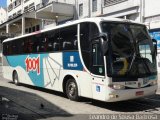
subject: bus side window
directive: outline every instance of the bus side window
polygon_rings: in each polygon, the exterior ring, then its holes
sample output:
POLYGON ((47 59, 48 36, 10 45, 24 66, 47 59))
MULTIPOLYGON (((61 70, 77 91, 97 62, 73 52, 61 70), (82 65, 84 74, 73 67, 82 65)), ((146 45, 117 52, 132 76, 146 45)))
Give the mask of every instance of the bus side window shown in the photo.
POLYGON ((104 64, 103 57, 100 46, 100 43, 96 43, 92 44, 92 73, 96 74, 97 75, 104 75, 104 64))
POLYGON ((6 55, 10 55, 11 49, 11 44, 10 46, 11 42, 7 42, 3 44, 3 54, 6 55))
POLYGON ((53 50, 53 46, 52 42, 49 42, 48 45, 48 51, 52 51, 53 50))
POLYGON ((8 42, 8 55, 12 55, 12 42, 8 42))
POLYGON ((44 34, 46 33, 42 33, 39 37, 39 52, 47 52, 48 47, 47 45, 48 41, 48 37, 44 34))
POLYGON ((12 53, 17 54, 18 52, 17 47, 18 49, 17 42, 18 41, 14 41, 13 43, 12 41, 12 53))
POLYGON ((54 51, 58 51, 60 46, 59 43, 55 42, 53 44, 53 49, 54 51))
POLYGON ((62 50, 66 50, 64 51, 69 50, 77 50, 77 47, 74 47, 74 43, 75 45, 74 41, 77 40, 77 25, 73 25, 65 28, 60 29, 60 43, 62 50))
POLYGON ((100 75, 104 75, 105 71, 104 73, 104 62, 103 58, 101 51, 99 47, 100 47, 98 43, 97 44, 93 44, 93 41, 91 41, 95 36, 99 34, 99 30, 96 24, 91 22, 85 22, 80 24, 80 44, 82 56, 84 63, 88 70, 90 70, 93 74, 100 75), (92 63, 90 62, 91 60, 92 62, 92 63), (102 62, 101 63, 101 64, 98 63, 102 62))
POLYGON ((38 34, 34 36, 34 42, 35 40, 34 45, 35 53, 41 52, 40 51, 41 40, 41 36, 42 35, 38 34))
POLYGON ((31 53, 33 52, 33 43, 31 37, 28 39, 28 51, 26 52, 31 53))
POLYGON ((78 40, 76 40, 78 39, 74 40, 74 48, 75 50, 78 49, 78 40))
POLYGON ((59 43, 59 32, 58 31, 60 30, 53 30, 47 33, 48 35, 48 51, 59 51, 60 46, 59 43))
POLYGON ((23 40, 24 39, 20 39, 19 43, 20 41, 19 46, 20 44, 19 49, 19 53, 22 54, 24 53, 24 50, 25 44, 23 40))
POLYGON ((70 42, 64 41, 63 44, 63 50, 71 50, 72 48, 72 43, 70 42))

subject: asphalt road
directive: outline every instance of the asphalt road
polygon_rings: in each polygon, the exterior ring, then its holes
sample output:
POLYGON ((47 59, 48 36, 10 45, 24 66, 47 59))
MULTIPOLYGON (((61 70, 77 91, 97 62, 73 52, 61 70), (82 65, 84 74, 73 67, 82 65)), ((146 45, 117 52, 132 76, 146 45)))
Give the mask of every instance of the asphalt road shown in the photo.
MULTIPOLYGON (((22 85, 18 86, 15 85, 10 81, 1 77, 2 72, 0 70, 0 120, 18 120, 51 120, 56 120, 54 119, 62 120, 66 119, 71 120, 75 119, 78 120, 82 119, 82 120, 86 119, 88 120, 93 119, 97 119, 96 118, 95 114, 108 115, 110 116, 100 116, 104 119, 117 119, 115 118, 120 119, 127 120, 127 116, 129 118, 134 118, 135 120, 137 114, 139 115, 143 115, 147 114, 151 115, 152 119, 160 119, 160 116, 157 115, 160 114, 160 89, 158 89, 157 94, 153 96, 147 97, 142 99, 127 101, 112 103, 107 103, 89 99, 83 98, 82 98, 80 102, 75 102, 68 99, 61 93, 30 86, 26 85, 22 85), (124 114, 126 116, 118 116, 124 114), (129 116, 131 115, 136 115, 134 116, 129 116)), ((138 117, 137 119, 143 120, 138 117)))

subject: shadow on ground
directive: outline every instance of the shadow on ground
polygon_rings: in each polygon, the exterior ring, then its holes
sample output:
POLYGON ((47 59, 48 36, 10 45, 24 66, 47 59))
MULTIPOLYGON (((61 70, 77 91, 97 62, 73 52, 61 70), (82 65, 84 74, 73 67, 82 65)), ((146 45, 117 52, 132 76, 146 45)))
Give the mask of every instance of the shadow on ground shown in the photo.
MULTIPOLYGON (((157 108, 160 108, 160 95, 157 94, 146 98, 137 99, 133 100, 122 101, 118 102, 110 102, 112 103, 103 102, 95 100, 90 100, 91 102, 92 101, 91 103, 87 102, 87 104, 89 104, 102 108, 108 109, 112 111, 121 112, 141 112, 143 111, 147 113, 148 112, 156 112, 160 113, 160 109, 157 108), (157 100, 154 100, 155 99, 157 100)), ((90 101, 89 100, 89 99, 84 98, 83 102, 90 101)))
POLYGON ((1 118, 0 119, 4 117, 4 118, 9 116, 10 117, 14 117, 18 116, 18 120, 31 120, 44 119, 58 117, 71 117, 72 115, 64 110, 46 100, 39 96, 38 95, 27 92, 22 91, 9 88, 0 86, 0 114, 1 118))
MULTIPOLYGON (((117 112, 138 112, 145 111, 146 113, 149 112, 155 111, 157 112, 158 110, 160 114, 160 111, 156 108, 160 108, 160 95, 158 94, 154 95, 146 98, 149 98, 147 99, 144 98, 138 99, 125 101, 109 103, 85 98, 82 97, 80 100, 80 102, 98 107, 106 109, 117 112), (152 99, 156 99, 155 101, 152 99), (151 99, 153 100, 150 100, 151 99)), ((51 90, 46 89, 32 86, 23 84, 20 85, 24 85, 22 86, 27 87, 33 89, 38 90, 49 93, 50 94, 52 94, 65 98, 67 97, 62 93, 51 90)))

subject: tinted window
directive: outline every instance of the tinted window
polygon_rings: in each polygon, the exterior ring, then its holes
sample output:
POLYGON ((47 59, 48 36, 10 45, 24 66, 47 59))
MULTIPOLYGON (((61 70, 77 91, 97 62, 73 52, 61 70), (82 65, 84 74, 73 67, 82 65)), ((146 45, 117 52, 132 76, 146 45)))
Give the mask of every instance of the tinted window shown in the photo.
POLYGON ((22 38, 8 42, 4 43, 3 51, 4 55, 8 55, 23 54, 47 52, 51 52, 65 50, 76 50, 78 49, 77 32, 77 25, 73 25, 73 26, 68 27, 60 29, 61 30, 54 30, 46 32, 39 34, 33 35, 28 37, 22 38))
POLYGON ((91 42, 92 44, 91 39, 99 33, 99 31, 95 23, 89 23, 85 22, 87 23, 81 23, 80 26, 80 43, 82 55, 83 60, 86 66, 90 71, 91 69, 90 64, 92 63, 89 61, 92 61, 91 54, 92 49, 91 49, 92 47, 91 42))
POLYGON ((77 25, 73 25, 75 26, 72 26, 60 29, 60 48, 63 50, 77 50, 78 48, 77 33, 77 25))

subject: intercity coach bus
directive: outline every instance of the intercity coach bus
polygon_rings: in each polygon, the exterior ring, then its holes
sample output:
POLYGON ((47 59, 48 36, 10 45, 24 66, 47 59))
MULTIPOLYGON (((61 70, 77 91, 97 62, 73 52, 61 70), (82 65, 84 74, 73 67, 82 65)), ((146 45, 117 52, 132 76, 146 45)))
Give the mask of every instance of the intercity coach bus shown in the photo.
POLYGON ((131 21, 116 18, 97 17, 93 18, 88 18, 66 23, 55 27, 28 34, 18 37, 6 39, 3 43, 3 74, 4 78, 10 79, 16 84, 21 83, 58 91, 65 93, 69 99, 77 101, 81 97, 85 97, 108 102, 112 102, 133 99, 155 94, 157 89, 157 85, 156 46, 150 37, 145 25, 131 21))

